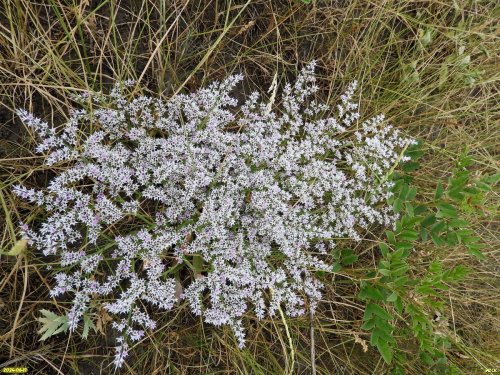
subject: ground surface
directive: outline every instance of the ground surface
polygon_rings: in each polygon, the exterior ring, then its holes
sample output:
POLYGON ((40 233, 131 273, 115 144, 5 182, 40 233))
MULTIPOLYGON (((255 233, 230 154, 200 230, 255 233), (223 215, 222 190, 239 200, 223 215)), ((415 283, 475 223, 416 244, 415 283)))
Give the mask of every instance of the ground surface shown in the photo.
MULTIPOLYGON (((348 83, 356 78, 360 82, 359 99, 365 116, 384 112, 392 124, 404 131, 423 140, 426 153, 414 178, 421 198, 432 196, 438 179, 446 179, 465 149, 473 158, 473 175, 498 173, 499 128, 498 95, 498 11, 493 1, 313 1, 309 5, 298 1, 92 1, 53 0, 49 1, 2 0, 0 6, 0 248, 6 253, 15 242, 16 222, 44 214, 11 194, 12 184, 43 186, 54 171, 43 166, 43 158, 34 154, 34 135, 16 119, 14 108, 25 108, 56 125, 63 123, 71 104, 70 93, 87 89, 107 91, 112 83, 129 78, 138 80, 142 91, 167 97, 177 91, 187 92, 238 71, 246 77, 237 98, 257 88, 269 88, 276 73, 279 86, 293 79, 304 64, 317 59, 321 98, 333 105, 348 83)), ((114 339, 104 310, 95 315, 99 332, 88 338, 57 336, 41 343, 37 334, 39 309, 64 312, 64 301, 55 301, 47 295, 52 278, 42 265, 47 260, 28 248, 26 256, 0 258, 0 362, 10 366, 27 366, 30 373, 86 374, 113 373, 109 366, 114 339)), ((282 321, 248 319, 248 347, 240 352, 229 329, 207 326, 181 306, 173 312, 159 317, 159 328, 138 344, 122 373, 138 374, 195 373, 282 374, 287 369, 290 351, 282 321)), ((498 279, 498 192, 491 191, 484 206, 467 215, 485 246, 486 262, 471 257, 459 246, 445 249, 426 246, 417 249, 411 266, 416 276, 435 258, 447 266, 466 264, 472 271, 464 281, 446 292, 449 301, 445 309, 456 342, 446 355, 461 373, 472 374, 500 368, 495 359, 499 356, 498 279)), ((309 317, 286 320, 292 336, 295 359, 292 373, 311 374, 311 347, 314 343, 316 372, 322 374, 386 374, 389 370, 374 347, 366 346, 367 333, 360 329, 364 306, 356 299, 358 283, 377 256, 369 247, 360 245, 354 250, 362 255, 357 263, 340 274, 327 275, 324 299, 314 319, 315 337, 312 344, 309 317)), ((400 343, 409 358, 404 370, 408 373, 427 373, 417 358, 415 346, 400 343)), ((376 241, 383 233, 375 228, 367 237, 376 241)))

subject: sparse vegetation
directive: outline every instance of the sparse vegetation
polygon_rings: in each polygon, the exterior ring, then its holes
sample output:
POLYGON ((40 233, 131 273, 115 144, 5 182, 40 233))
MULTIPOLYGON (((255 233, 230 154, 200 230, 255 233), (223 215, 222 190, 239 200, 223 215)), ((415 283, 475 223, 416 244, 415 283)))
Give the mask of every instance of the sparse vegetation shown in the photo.
POLYGON ((316 277, 325 285, 314 315, 257 319, 252 313, 245 314, 246 346, 241 350, 231 328, 207 325, 183 302, 168 312, 152 311, 157 327, 133 344, 120 373, 351 374, 477 374, 498 368, 499 319, 498 314, 498 138, 499 129, 497 8, 493 1, 317 1, 200 1, 56 0, 44 1, 0 0, 0 309, 0 367, 28 367, 29 373, 82 374, 112 373, 116 339, 107 310, 97 304, 82 320, 79 332, 65 333, 70 300, 52 298, 48 292, 55 286, 54 271, 46 268, 59 265, 19 237, 19 223, 43 222, 47 213, 14 195, 14 185, 42 188, 65 168, 61 165, 46 166, 45 158, 35 152, 38 136, 20 121, 15 109, 24 108, 51 124, 63 125, 69 117, 75 94, 99 91, 109 93, 115 83, 134 79, 130 94, 167 98, 177 93, 188 93, 233 74, 242 73, 246 78, 233 94, 240 101, 257 88, 262 88, 279 109, 281 95, 273 90, 293 81, 303 66, 315 59, 319 90, 314 95, 333 106, 352 80, 358 80, 363 120, 384 112, 388 121, 407 135, 420 140, 419 146, 405 150, 411 159, 386 176, 395 182, 393 198, 388 202, 401 216, 394 230, 372 224, 361 241, 341 240, 329 255, 333 269, 316 271, 316 277))

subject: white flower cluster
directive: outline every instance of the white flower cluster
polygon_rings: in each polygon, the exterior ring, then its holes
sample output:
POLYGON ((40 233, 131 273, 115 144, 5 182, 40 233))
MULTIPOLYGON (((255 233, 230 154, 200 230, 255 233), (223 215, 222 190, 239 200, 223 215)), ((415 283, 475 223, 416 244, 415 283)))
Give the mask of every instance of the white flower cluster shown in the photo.
POLYGON ((71 330, 75 329, 92 302, 102 296, 108 300, 104 307, 117 318, 113 325, 121 334, 115 364, 120 367, 128 353, 129 343, 141 339, 145 331, 133 327, 156 328, 148 309, 170 310, 179 298, 187 300, 194 314, 202 314, 206 323, 231 326, 242 347, 244 343, 243 315, 250 310, 258 317, 273 316, 281 309, 290 316, 304 314, 306 300, 312 310, 320 297, 321 283, 313 277, 316 270, 329 270, 328 251, 339 237, 360 240, 364 229, 373 224, 392 225, 397 217, 386 203, 391 186, 386 177, 401 158, 402 150, 413 141, 400 135, 379 116, 360 123, 356 104, 351 100, 357 83, 351 84, 334 111, 312 99, 316 89, 313 62, 301 71, 294 85, 285 85, 280 111, 270 111, 269 103, 263 103, 255 91, 241 107, 229 93, 243 79, 239 74, 188 95, 177 95, 167 100, 143 96, 128 99, 126 84, 116 86, 109 95, 89 93, 78 98, 93 103, 92 111, 76 110, 60 132, 23 110, 17 111, 21 119, 38 133, 42 141, 36 151, 49 153, 45 163, 66 165, 43 192, 19 186, 14 191, 20 196, 46 209, 48 217, 33 231, 23 225, 24 235, 45 254, 59 257, 60 265, 52 295, 72 293, 74 303, 68 314, 71 330))

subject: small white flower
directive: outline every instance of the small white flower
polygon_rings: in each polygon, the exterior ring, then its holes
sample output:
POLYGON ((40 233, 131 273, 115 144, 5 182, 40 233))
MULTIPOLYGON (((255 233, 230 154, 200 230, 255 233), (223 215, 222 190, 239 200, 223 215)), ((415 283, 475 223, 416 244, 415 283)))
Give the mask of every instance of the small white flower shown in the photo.
POLYGON ((126 340, 137 341, 145 335, 143 329, 155 329, 156 323, 140 305, 170 311, 180 296, 188 302, 193 313, 203 316, 206 323, 231 326, 241 348, 245 344, 244 314, 252 310, 259 319, 276 315, 280 308, 291 317, 304 314, 306 303, 314 310, 321 296, 322 283, 314 279, 312 270, 329 270, 327 251, 335 246, 331 238, 348 237, 359 241, 369 224, 392 225, 398 217, 385 202, 390 195, 391 182, 380 182, 399 160, 401 149, 413 142, 385 124, 383 115, 359 123, 358 105, 352 101, 357 83, 350 84, 335 111, 311 98, 318 91, 312 62, 302 70, 295 83, 284 86, 281 111, 270 111, 255 91, 241 106, 229 93, 242 79, 241 75, 232 76, 189 95, 179 94, 166 101, 145 96, 129 99, 124 91, 135 82, 128 81, 116 86, 110 94, 86 93, 79 95, 80 102, 90 99, 98 104, 91 114, 82 109, 72 111, 66 125, 57 130, 23 110, 17 110, 19 117, 42 138, 36 151, 47 154, 46 164, 66 163, 66 168, 41 191, 20 186, 13 188, 17 195, 46 209, 48 216, 36 232, 22 226, 23 234, 45 254, 58 256, 61 267, 50 295, 73 294, 73 306, 68 314, 71 330, 75 329, 93 298, 106 295, 105 309, 115 317, 114 328, 121 333, 114 364, 121 367, 130 350, 126 340), (174 278, 166 275, 173 258, 187 267, 184 256, 201 255, 209 271, 193 275, 190 284, 176 282, 174 278), (85 136, 81 130, 90 123, 95 131, 85 136), (275 253, 280 253, 280 262, 270 261, 275 253))

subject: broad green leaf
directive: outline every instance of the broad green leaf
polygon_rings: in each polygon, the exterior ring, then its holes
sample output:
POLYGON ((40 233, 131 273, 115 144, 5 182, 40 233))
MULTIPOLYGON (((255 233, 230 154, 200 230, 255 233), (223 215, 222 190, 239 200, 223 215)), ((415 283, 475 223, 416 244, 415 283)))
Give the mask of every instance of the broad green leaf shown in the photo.
POLYGON ((427 211, 428 211, 428 209, 426 205, 419 205, 414 209, 415 215, 421 215, 427 211))
POLYGON ((498 173, 496 174, 484 177, 482 180, 484 182, 489 185, 493 185, 500 181, 500 173, 498 173))
POLYGON ((417 192, 417 190, 415 186, 412 186, 409 191, 406 197, 406 198, 408 201, 412 201, 415 197, 417 192))
POLYGON ((383 256, 386 257, 389 252, 389 248, 386 243, 381 243, 380 242, 379 247, 383 256))
POLYGON ((464 198, 465 196, 462 191, 462 188, 458 188, 447 191, 449 192, 447 193, 449 197, 458 202, 461 202, 464 198))
POLYGON ((385 298, 383 294, 378 288, 367 285, 361 289, 361 290, 359 294, 359 298, 364 299, 371 299, 379 301, 381 301, 385 298))
POLYGON ((358 260, 358 256, 355 254, 351 254, 342 258, 342 264, 346 266, 348 266, 354 263, 358 260))
POLYGON ((387 320, 391 320, 393 317, 384 309, 377 304, 373 303, 369 303, 366 307, 365 312, 365 320, 369 319, 371 316, 376 315, 383 319, 387 320))
POLYGON ((436 235, 440 233, 446 226, 446 223, 443 221, 442 221, 435 223, 431 228, 431 234, 435 234, 436 235))
POLYGON ((434 244, 438 246, 442 245, 444 242, 440 237, 439 235, 432 232, 431 232, 430 236, 434 244))
POLYGON ((408 271, 409 267, 407 264, 402 264, 402 265, 395 267, 391 270, 392 276, 394 277, 398 277, 403 275, 408 271))
POLYGON ((394 307, 395 307, 399 314, 402 314, 404 309, 402 300, 399 296, 394 303, 394 307))
POLYGON ((421 238, 423 242, 427 241, 428 237, 428 232, 425 228, 421 228, 420 233, 421 238))
POLYGON ((413 244, 409 242, 398 242, 393 246, 398 250, 402 249, 403 250, 409 250, 413 249, 413 244))
POLYGON ((363 325, 359 328, 361 329, 366 330, 372 330, 375 324, 375 323, 374 319, 370 319, 366 321, 365 321, 363 325))
POLYGON ((386 231, 385 233, 389 242, 389 243, 393 244, 395 241, 395 237, 393 232, 391 231, 386 231))
POLYGON ((403 206, 403 202, 399 197, 397 200, 396 198, 393 204, 393 208, 394 212, 398 213, 402 211, 401 210, 403 206))
POLYGON ((332 265, 331 272, 335 272, 333 273, 339 272, 342 268, 341 264, 337 262, 332 265))
POLYGON ((446 244, 450 246, 455 245, 459 242, 458 238, 455 232, 450 232, 446 235, 445 240, 446 244))
POLYGON ((406 204, 405 202, 406 211, 408 215, 408 216, 413 217, 414 215, 414 210, 413 205, 407 202, 406 204))
POLYGON ((425 227, 425 226, 429 226, 435 223, 436 221, 436 219, 435 214, 430 214, 424 218, 421 223, 421 225, 425 227))
POLYGON ((376 345, 385 362, 389 364, 391 363, 393 355, 392 350, 388 343, 381 340, 378 340, 376 345))
POLYGON ((419 235, 417 231, 413 230, 405 230, 399 234, 398 237, 404 241, 408 241, 412 242, 416 240, 417 240, 419 235))
POLYGON ((454 283, 463 280, 468 273, 469 273, 469 269, 465 266, 461 265, 458 265, 452 269, 444 272, 442 279, 446 282, 450 283, 454 283))
POLYGON ((438 206, 439 210, 435 217, 457 218, 457 211, 455 207, 450 204, 446 203, 439 203, 438 206))
POLYGON ((491 186, 488 184, 481 181, 477 181, 479 182, 476 182, 476 185, 480 190, 485 191, 489 191, 491 190, 491 186))

